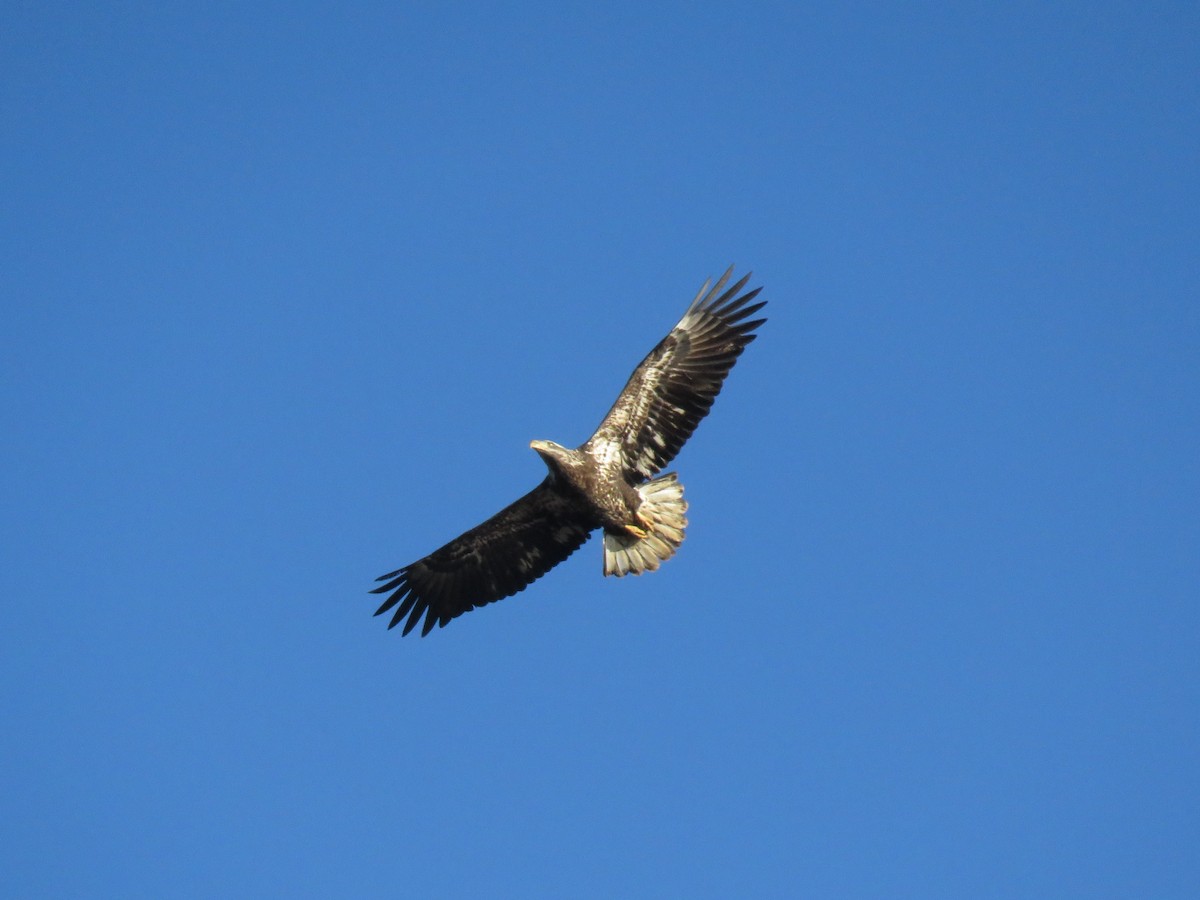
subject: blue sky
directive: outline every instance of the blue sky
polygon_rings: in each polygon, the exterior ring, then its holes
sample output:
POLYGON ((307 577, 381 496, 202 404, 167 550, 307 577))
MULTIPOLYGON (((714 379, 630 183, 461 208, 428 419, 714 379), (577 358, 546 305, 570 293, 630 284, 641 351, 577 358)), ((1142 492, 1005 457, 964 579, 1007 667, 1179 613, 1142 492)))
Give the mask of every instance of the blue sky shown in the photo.
POLYGON ((0 887, 6 896, 431 896, 1194 897, 1200 894, 1200 265, 1200 15, 1193 3, 504 5, 92 4, 88 9, 9 3, 0 39, 2 352, 0 734, 0 887), (521 595, 459 619, 422 641, 387 632, 367 591, 376 575, 419 558, 532 487, 545 473, 528 440, 584 441, 640 359, 676 320, 701 282, 732 263, 755 272, 771 317, 677 464, 692 509, 682 552, 651 577, 603 580, 596 540, 521 595))

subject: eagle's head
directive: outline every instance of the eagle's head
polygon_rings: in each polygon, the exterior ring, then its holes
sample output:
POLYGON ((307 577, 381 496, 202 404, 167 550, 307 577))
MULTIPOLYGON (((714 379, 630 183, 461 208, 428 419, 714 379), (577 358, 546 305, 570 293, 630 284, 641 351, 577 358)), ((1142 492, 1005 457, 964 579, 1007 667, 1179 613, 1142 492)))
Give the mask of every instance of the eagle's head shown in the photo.
POLYGON ((578 452, 562 446, 552 441, 544 440, 532 440, 530 445, 541 457, 551 471, 556 473, 568 467, 575 467, 578 463, 578 452))
POLYGON ((546 440, 532 440, 529 446, 536 451, 545 459, 549 457, 557 459, 561 459, 566 455, 570 453, 568 449, 552 441, 546 440))

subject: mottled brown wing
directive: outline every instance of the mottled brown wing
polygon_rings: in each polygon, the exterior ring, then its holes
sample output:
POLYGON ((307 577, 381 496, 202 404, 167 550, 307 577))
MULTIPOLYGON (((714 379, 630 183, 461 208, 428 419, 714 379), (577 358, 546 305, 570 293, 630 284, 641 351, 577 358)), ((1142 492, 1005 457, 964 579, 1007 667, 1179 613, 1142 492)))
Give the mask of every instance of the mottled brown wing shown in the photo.
POLYGON ((461 535, 427 557, 376 579, 385 583, 371 593, 392 593, 376 612, 376 616, 397 607, 388 627, 394 627, 407 615, 402 634, 410 633, 424 614, 422 636, 463 613, 517 593, 565 559, 585 542, 597 524, 589 521, 569 499, 555 490, 549 477, 542 484, 482 524, 461 535))
POLYGON ((602 460, 619 459, 627 477, 634 481, 650 478, 671 462, 710 409, 733 365, 746 347, 757 336, 752 333, 766 318, 744 321, 764 306, 766 301, 750 304, 762 288, 737 296, 749 279, 749 273, 726 291, 721 292, 732 273, 732 266, 710 290, 707 281, 681 320, 637 367, 614 405, 584 448, 602 460))

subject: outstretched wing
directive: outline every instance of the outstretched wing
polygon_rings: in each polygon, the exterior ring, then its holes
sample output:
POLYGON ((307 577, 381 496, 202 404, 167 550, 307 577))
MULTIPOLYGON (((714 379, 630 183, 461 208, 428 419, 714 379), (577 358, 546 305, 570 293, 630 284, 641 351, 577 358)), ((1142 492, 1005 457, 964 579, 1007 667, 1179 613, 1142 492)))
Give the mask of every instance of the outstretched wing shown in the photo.
POLYGON ((393 627, 408 615, 403 631, 406 636, 425 615, 422 636, 463 613, 521 591, 580 547, 596 527, 569 499, 555 489, 549 476, 542 484, 482 524, 470 530, 423 559, 376 579, 386 582, 371 593, 393 592, 377 611, 376 616, 397 607, 388 627, 393 627))
POLYGON ((749 279, 749 273, 727 290, 721 293, 733 270, 731 266, 710 291, 706 281, 682 319, 637 367, 614 405, 584 448, 602 460, 612 460, 617 453, 627 478, 635 482, 651 477, 673 459, 710 409, 732 367, 745 348, 756 336, 752 332, 767 320, 743 321, 766 305, 764 301, 748 305, 762 288, 737 296, 749 279))

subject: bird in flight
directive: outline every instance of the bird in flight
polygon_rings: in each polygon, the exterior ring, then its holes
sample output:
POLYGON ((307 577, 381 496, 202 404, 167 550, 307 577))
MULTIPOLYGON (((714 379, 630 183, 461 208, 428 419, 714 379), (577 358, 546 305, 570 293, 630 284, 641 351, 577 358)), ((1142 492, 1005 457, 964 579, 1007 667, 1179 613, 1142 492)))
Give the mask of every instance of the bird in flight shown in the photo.
POLYGON ((544 439, 530 442, 550 470, 541 484, 491 518, 422 559, 380 577, 372 593, 389 594, 375 615, 394 611, 388 628, 403 622, 405 636, 423 619, 422 636, 465 612, 518 593, 578 549, 596 529, 603 529, 603 573, 618 576, 653 571, 674 554, 684 539, 687 505, 675 472, 657 475, 677 454, 710 409, 729 372, 766 318, 748 320, 766 301, 753 302, 761 287, 739 295, 750 277, 749 273, 726 290, 732 267, 713 286, 706 282, 675 327, 642 361, 591 438, 574 450, 544 439))

